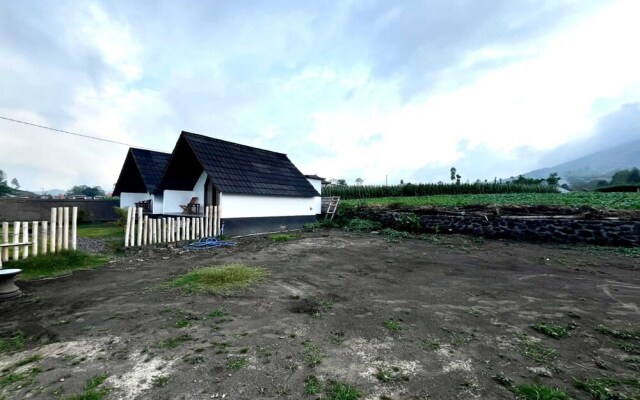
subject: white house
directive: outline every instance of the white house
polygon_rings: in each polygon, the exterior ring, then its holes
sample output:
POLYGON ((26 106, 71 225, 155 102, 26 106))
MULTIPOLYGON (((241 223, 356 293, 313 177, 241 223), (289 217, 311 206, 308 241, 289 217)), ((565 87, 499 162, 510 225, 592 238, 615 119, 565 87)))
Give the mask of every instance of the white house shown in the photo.
POLYGON ((130 148, 127 155, 119 177, 113 192, 113 196, 120 196, 120 207, 129 207, 141 202, 148 202, 148 212, 153 213, 161 213, 163 208, 163 197, 161 192, 157 193, 156 188, 161 178, 171 154, 135 148, 130 148))
POLYGON ((301 228, 304 223, 316 221, 316 214, 320 214, 320 179, 307 179, 284 154, 265 150, 183 131, 167 163, 162 176, 154 191, 150 191, 154 198, 153 214, 182 215, 184 205, 198 203, 201 215, 205 206, 218 205, 221 221, 224 225, 224 234, 234 236, 301 228))

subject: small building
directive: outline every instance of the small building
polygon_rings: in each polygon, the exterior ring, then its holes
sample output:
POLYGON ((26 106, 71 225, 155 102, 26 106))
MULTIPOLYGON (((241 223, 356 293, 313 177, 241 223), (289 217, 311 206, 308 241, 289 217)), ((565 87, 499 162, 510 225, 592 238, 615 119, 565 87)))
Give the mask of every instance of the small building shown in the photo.
MULTIPOLYGON (((306 179, 310 182, 316 191, 321 194, 322 192, 322 187, 326 182, 325 178, 320 177, 314 174, 315 175, 304 175, 306 179)), ((319 217, 322 211, 322 204, 321 197, 315 197, 314 208, 316 216, 319 217)))
POLYGON ((148 210, 153 213, 162 213, 163 207, 163 196, 161 192, 157 192, 156 188, 162 177, 165 167, 172 154, 136 148, 130 148, 127 155, 119 177, 114 189, 113 196, 120 196, 120 207, 124 208, 133 206, 137 203, 150 201, 148 210))
MULTIPOLYGON (((185 205, 197 204, 198 215, 202 215, 206 206, 217 206, 225 235, 234 236, 271 232, 301 228, 304 223, 313 222, 320 211, 320 201, 319 184, 323 178, 306 178, 289 159, 286 154, 266 150, 183 131, 178 140, 154 191, 145 186, 149 195, 155 196, 153 214, 174 215, 183 215, 185 205)), ((128 170, 133 174, 137 171, 125 162, 120 180, 133 182, 135 178, 123 178, 128 170)), ((141 194, 140 189, 131 192, 129 188, 141 188, 139 183, 126 186, 127 192, 141 194)), ((128 193, 130 200, 120 203, 126 205, 137 199, 128 193)), ((121 190, 117 184, 115 193, 125 193, 124 183, 121 190)))

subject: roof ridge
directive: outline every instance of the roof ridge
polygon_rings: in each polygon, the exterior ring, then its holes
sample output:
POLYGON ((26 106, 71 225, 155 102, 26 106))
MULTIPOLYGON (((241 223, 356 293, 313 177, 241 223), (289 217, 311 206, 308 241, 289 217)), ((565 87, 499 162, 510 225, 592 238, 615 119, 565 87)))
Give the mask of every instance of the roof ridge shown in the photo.
POLYGON ((232 142, 228 140, 221 139, 205 135, 187 131, 182 130, 181 134, 185 134, 190 135, 201 137, 205 139, 223 142, 233 145, 245 147, 264 152, 272 153, 287 156, 287 154, 270 150, 242 144, 236 142, 232 142))

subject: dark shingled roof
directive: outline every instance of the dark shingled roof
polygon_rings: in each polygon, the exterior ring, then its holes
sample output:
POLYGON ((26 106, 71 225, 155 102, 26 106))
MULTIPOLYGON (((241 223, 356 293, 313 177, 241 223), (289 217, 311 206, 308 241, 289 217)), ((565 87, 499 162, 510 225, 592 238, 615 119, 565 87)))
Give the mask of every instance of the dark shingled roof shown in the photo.
POLYGON ((126 158, 119 178, 113 193, 116 197, 122 192, 131 192, 136 193, 145 192, 154 193, 158 184, 160 183, 165 167, 171 156, 171 154, 136 148, 130 148, 126 158))
POLYGON ((179 166, 171 164, 184 160, 184 156, 177 153, 186 151, 182 141, 186 142, 201 166, 206 172, 212 182, 220 192, 225 193, 298 197, 312 197, 320 196, 310 183, 288 158, 286 154, 279 153, 230 142, 201 135, 183 131, 167 168, 167 172, 160 187, 170 189, 177 188, 181 184, 176 181, 179 166))

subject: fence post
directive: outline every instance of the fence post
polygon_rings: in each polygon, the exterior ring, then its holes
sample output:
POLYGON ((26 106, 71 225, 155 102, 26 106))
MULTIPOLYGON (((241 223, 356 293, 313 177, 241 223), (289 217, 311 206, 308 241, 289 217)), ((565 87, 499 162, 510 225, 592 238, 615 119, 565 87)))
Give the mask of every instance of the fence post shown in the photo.
POLYGON ((78 208, 77 206, 72 208, 72 233, 71 231, 72 239, 72 250, 77 250, 77 222, 78 208))
POLYGON ((13 248, 13 260, 16 261, 19 259, 19 248, 17 245, 18 242, 19 244, 20 225, 21 227, 20 222, 14 222, 13 235, 13 242, 15 245, 13 248))
POLYGON ((42 221, 42 230, 41 251, 44 256, 45 255, 47 254, 49 242, 48 244, 48 222, 46 221, 42 221))
POLYGON ((214 206, 213 211, 213 222, 212 220, 213 228, 213 235, 214 237, 218 236, 217 225, 217 216, 218 206, 214 206))
POLYGON ((140 246, 142 245, 143 225, 143 208, 141 207, 137 208, 138 214, 138 224, 137 241, 137 245, 140 246))
POLYGON ((50 249, 52 254, 56 253, 56 242, 57 244, 56 238, 57 216, 57 208, 53 207, 51 210, 51 223, 50 228, 51 232, 50 237, 50 249))
POLYGON ((124 245, 125 247, 129 247, 129 240, 130 226, 132 211, 132 207, 128 207, 127 212, 127 218, 125 226, 125 234, 124 245))
POLYGON ((63 230, 64 234, 63 239, 63 249, 68 251, 69 247, 69 207, 64 207, 63 211, 64 219, 63 230))
POLYGON ((131 222, 130 241, 130 246, 135 246, 136 244, 136 237, 137 233, 136 228, 137 213, 137 209, 136 207, 132 207, 133 209, 133 213, 131 222))
POLYGON ((63 213, 63 209, 62 207, 58 207, 57 213, 58 217, 57 232, 57 241, 56 248, 59 253, 62 249, 63 222, 64 218, 63 213))
MULTIPOLYGON (((3 222, 2 224, 3 238, 3 244, 8 244, 9 242, 9 223, 7 222, 3 222)), ((9 257, 9 248, 7 247, 3 247, 1 252, 0 254, 0 258, 4 261, 8 261, 9 257)))
POLYGON ((146 245, 148 240, 148 233, 149 223, 148 216, 144 216, 143 221, 143 228, 142 245, 146 245))
POLYGON ((38 254, 38 225, 39 225, 38 221, 33 221, 32 224, 32 252, 33 256, 37 256, 38 254))
POLYGON ((25 222, 22 223, 23 229, 23 243, 24 243, 22 247, 22 257, 23 259, 28 258, 29 254, 29 243, 28 245, 29 239, 29 223, 25 221, 25 222))

